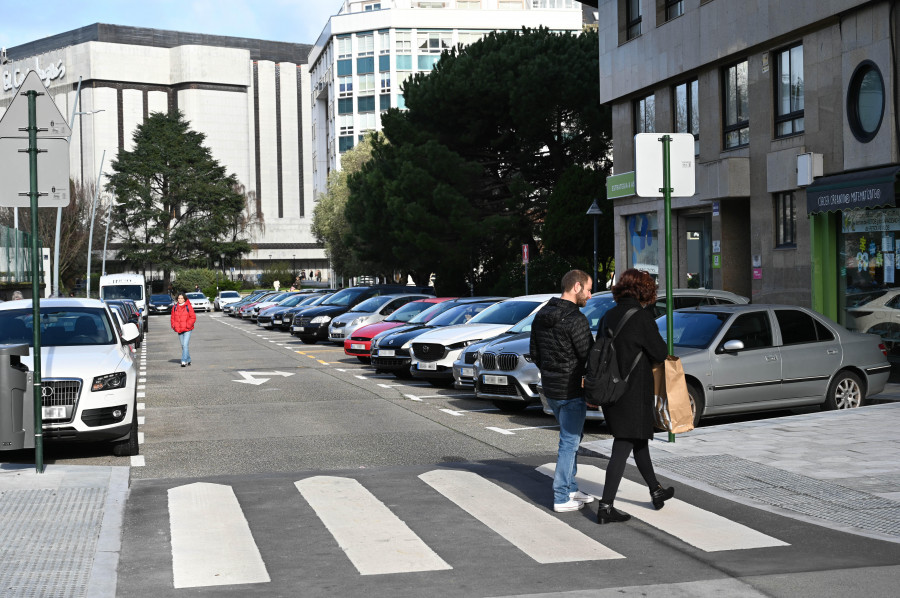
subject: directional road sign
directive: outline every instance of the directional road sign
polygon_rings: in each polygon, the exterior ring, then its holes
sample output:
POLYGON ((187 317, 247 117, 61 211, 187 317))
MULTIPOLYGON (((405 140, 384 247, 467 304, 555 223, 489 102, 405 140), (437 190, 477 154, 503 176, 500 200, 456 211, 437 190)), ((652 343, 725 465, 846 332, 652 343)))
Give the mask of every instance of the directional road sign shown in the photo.
POLYGON ((36 115, 39 138, 44 137, 64 138, 71 135, 71 129, 57 106, 50 96, 37 73, 33 70, 28 72, 22 84, 16 92, 7 110, 0 121, 0 137, 21 137, 28 138, 28 132, 20 129, 27 128, 28 120, 28 101, 24 93, 33 90, 41 94, 36 98, 36 115), (43 132, 39 129, 48 129, 43 132))

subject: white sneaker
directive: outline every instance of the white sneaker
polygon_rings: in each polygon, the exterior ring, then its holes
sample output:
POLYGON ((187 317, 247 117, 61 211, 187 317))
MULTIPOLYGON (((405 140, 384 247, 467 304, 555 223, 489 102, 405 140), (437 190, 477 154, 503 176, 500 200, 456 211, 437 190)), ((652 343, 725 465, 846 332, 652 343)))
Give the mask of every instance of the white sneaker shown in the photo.
POLYGON ((577 500, 570 500, 564 503, 554 503, 554 512, 567 512, 572 511, 579 510, 583 508, 585 503, 577 500))
POLYGON ((570 499, 586 504, 590 503, 594 501, 594 496, 584 493, 580 491, 577 491, 570 493, 570 499))

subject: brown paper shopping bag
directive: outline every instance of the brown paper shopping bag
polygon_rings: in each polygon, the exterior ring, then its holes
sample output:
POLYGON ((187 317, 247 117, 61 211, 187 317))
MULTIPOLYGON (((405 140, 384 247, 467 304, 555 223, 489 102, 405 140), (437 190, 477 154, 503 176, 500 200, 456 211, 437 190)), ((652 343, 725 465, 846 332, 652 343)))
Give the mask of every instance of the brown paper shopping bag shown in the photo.
POLYGON ((693 429, 693 414, 682 365, 679 358, 670 355, 665 362, 654 365, 653 369, 655 398, 656 402, 655 417, 655 425, 658 429, 667 430, 673 433, 680 433, 687 432, 693 429))

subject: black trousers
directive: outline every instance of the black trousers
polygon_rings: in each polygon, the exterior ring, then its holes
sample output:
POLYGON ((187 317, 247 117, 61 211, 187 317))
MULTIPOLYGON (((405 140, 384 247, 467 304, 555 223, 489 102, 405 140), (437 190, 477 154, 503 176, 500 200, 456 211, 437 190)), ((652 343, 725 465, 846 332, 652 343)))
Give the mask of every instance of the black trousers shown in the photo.
POLYGON ((606 475, 603 493, 601 500, 604 504, 611 505, 615 499, 625 468, 628 457, 633 453, 636 465, 648 486, 651 490, 655 489, 659 484, 655 474, 650 456, 649 448, 647 439, 636 439, 614 438, 611 457, 606 470, 606 475))

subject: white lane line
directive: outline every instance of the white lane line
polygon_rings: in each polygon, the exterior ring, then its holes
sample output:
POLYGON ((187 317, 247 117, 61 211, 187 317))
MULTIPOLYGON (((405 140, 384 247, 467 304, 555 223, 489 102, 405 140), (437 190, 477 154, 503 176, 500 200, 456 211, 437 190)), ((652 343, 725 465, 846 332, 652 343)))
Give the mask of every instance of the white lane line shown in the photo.
POLYGON ((145 403, 141 402, 137 403, 137 410, 142 411, 140 410, 145 410, 145 403))
POLYGON ((496 427, 486 427, 486 429, 498 432, 503 434, 510 435, 514 435, 518 431, 522 431, 540 429, 549 429, 558 428, 558 425, 553 425, 549 426, 538 426, 524 427, 508 429, 504 429, 496 427))
POLYGON ((404 394, 405 397, 411 400, 420 402, 423 400, 422 399, 414 395, 408 394, 404 394))
POLYGON ((270 582, 270 578, 246 520, 232 488, 226 485, 203 483, 193 483, 168 490, 174 588, 182 588, 270 582))
MULTIPOLYGON (((666 507, 658 511, 652 508, 647 487, 623 478, 616 497, 616 506, 652 526, 706 552, 785 546, 789 544, 718 515, 674 498, 666 502, 666 507)), ((596 496, 601 496, 605 479, 605 471, 593 465, 579 465, 576 478, 580 490, 596 496)), ((539 472, 553 478, 556 464, 550 463, 536 468, 539 472)))
POLYGON ((370 379, 374 379, 393 378, 393 376, 389 375, 371 375, 365 376, 359 375, 355 375, 356 378, 364 380, 370 379))
POLYGON ((139 376, 138 382, 141 383, 146 383, 146 378, 140 378, 139 376))
POLYGON ((486 427, 486 429, 500 433, 506 435, 514 435, 514 433, 501 428, 495 427, 486 427))
POLYGON ((146 389, 146 385, 144 384, 138 385, 138 390, 144 390, 146 389))
POLYGON ((433 470, 420 475, 420 479, 539 563, 552 563, 615 559, 625 557, 568 525, 546 510, 535 505, 472 472, 456 470, 433 470))
POLYGON ((440 411, 447 413, 454 416, 458 416, 460 417, 465 415, 465 412, 461 411, 456 411, 454 410, 441 408, 440 411))
POLYGON ((316 513, 361 575, 370 575, 444 570, 453 569, 429 547, 401 520, 385 505, 354 479, 327 476, 315 476, 295 482, 297 488, 316 513))
POLYGON ((390 388, 404 386, 400 384, 386 384, 380 383, 376 385, 382 388, 390 388))
POLYGON ((138 425, 144 425, 145 423, 145 416, 138 416, 138 425))
POLYGON ((136 455, 130 457, 130 465, 133 467, 140 467, 145 466, 145 459, 143 455, 136 455))
POLYGON ((139 444, 143 444, 144 442, 144 433, 142 432, 138 432, 138 442, 139 444))
POLYGON ((144 392, 137 392, 136 394, 137 398, 144 398, 146 397, 146 393, 144 392))

